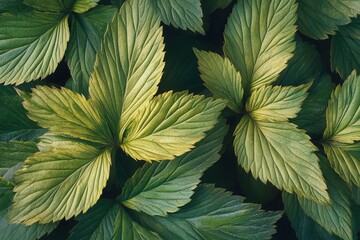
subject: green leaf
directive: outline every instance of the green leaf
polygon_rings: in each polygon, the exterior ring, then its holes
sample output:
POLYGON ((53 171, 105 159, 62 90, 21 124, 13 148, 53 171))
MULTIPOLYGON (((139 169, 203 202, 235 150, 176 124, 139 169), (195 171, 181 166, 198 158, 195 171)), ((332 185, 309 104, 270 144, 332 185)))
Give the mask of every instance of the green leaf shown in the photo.
POLYGON ((223 102, 219 100, 215 100, 199 95, 193 95, 186 92, 173 93, 171 91, 160 95, 151 100, 149 104, 139 109, 130 121, 130 125, 126 127, 124 138, 121 147, 128 154, 135 159, 139 159, 148 161, 171 160, 189 151, 193 148, 195 143, 205 137, 205 132, 213 128, 224 106, 223 102))
POLYGON ((256 121, 272 122, 287 121, 292 118, 296 117, 296 114, 301 110, 301 106, 303 102, 307 96, 307 91, 311 85, 307 84, 296 87, 292 87, 270 86, 263 86, 254 91, 246 103, 246 109, 250 114, 252 118, 256 121))
POLYGON ((232 1, 233 0, 206 0, 201 2, 204 13, 204 15, 207 15, 213 13, 215 10, 220 9, 224 9, 229 6, 232 1))
POLYGON ((5 210, 11 206, 14 193, 13 194, 13 190, 14 184, 9 181, 1 177, 0 178, 0 213, 4 210, 5 210))
POLYGON ((172 25, 176 28, 179 28, 185 30, 189 29, 189 30, 203 34, 205 34, 202 26, 203 24, 202 18, 203 14, 202 12, 200 0, 153 0, 149 2, 151 2, 152 6, 157 13, 161 16, 161 20, 167 25, 172 25))
POLYGON ((331 44, 331 69, 339 73, 340 77, 344 79, 351 74, 351 72, 355 69, 360 73, 360 58, 353 49, 360 49, 360 18, 354 18, 350 24, 343 26, 339 27, 339 31, 332 37, 331 44))
POLYGON ((94 72, 91 76, 89 92, 91 97, 100 103, 100 109, 104 112, 104 116, 111 125, 111 128, 116 135, 120 129, 119 119, 125 122, 145 103, 155 96, 164 66, 163 60, 164 56, 164 47, 159 18, 149 5, 148 1, 144 0, 135 1, 131 0, 122 5, 120 13, 115 16, 106 33, 99 52, 96 58, 94 72))
POLYGON ((122 194, 119 198, 123 205, 133 210, 144 212, 150 215, 158 215, 165 216, 171 212, 176 212, 182 206, 190 202, 193 191, 200 182, 200 178, 205 170, 217 161, 221 157, 218 153, 222 146, 222 141, 228 129, 223 120, 221 120, 206 136, 204 139, 197 143, 195 148, 191 151, 171 161, 162 161, 159 163, 147 163, 130 178, 123 188, 122 194))
POLYGON ((74 15, 71 22, 71 33, 67 51, 65 55, 73 80, 71 87, 72 90, 82 93, 86 96, 88 96, 89 80, 94 68, 96 54, 100 48, 101 40, 105 32, 107 24, 110 22, 114 15, 116 10, 110 6, 99 6, 87 13, 74 15))
POLYGON ((22 0, 0 0, 0 13, 11 12, 18 12, 22 11, 25 5, 24 5, 22 0))
POLYGON ((215 239, 222 240, 239 239, 239 235, 243 239, 270 239, 272 234, 276 232, 274 225, 277 220, 281 217, 281 213, 277 212, 266 212, 260 209, 260 205, 247 203, 244 203, 244 198, 238 196, 234 196, 222 189, 209 185, 200 185, 196 190, 191 202, 182 208, 179 212, 163 217, 152 217, 148 215, 140 215, 141 220, 152 229, 165 239, 215 239))
POLYGON ((0 176, 3 176, 8 169, 22 162, 27 158, 38 151, 38 147, 37 149, 35 142, 27 142, 11 141, 9 142, 0 142, 0 176))
POLYGON ((322 173, 318 163, 318 158, 313 152, 317 150, 303 130, 298 129, 296 125, 286 122, 272 122, 254 121, 250 116, 246 115, 241 119, 234 133, 235 138, 234 143, 235 153, 238 159, 238 163, 244 168, 246 172, 250 171, 256 180, 258 178, 265 183, 269 181, 279 189, 283 189, 290 193, 294 192, 301 196, 311 199, 317 202, 324 203, 329 202, 329 197, 326 191, 326 185, 322 176, 322 173))
POLYGON ((202 80, 205 82, 205 85, 214 95, 217 98, 225 99, 228 107, 237 112, 241 112, 243 107, 242 103, 244 90, 243 90, 241 77, 239 73, 232 64, 227 58, 223 58, 217 54, 209 52, 201 51, 194 49, 194 51, 198 59, 199 71, 200 71, 202 80))
POLYGON ((313 220, 305 214, 298 201, 296 195, 283 192, 282 197, 284 205, 285 210, 288 217, 291 222, 291 224, 294 229, 299 240, 307 240, 311 239, 322 240, 340 240, 340 238, 330 234, 313 220))
POLYGON ((323 0, 319 1, 307 0, 298 0, 299 4, 298 11, 298 23, 300 31, 306 35, 312 38, 319 39, 324 39, 328 38, 328 35, 333 35, 339 26, 347 24, 351 22, 351 17, 356 17, 356 15, 360 13, 360 2, 355 0, 356 1, 338 0, 323 0))
MULTIPOLYGON (((99 1, 100 0, 77 0, 74 3, 73 7, 72 5, 72 11, 78 13, 82 13, 86 12, 90 9, 95 7, 99 1)), ((99 15, 99 20, 103 20, 99 15)))
POLYGON ((63 218, 68 219, 79 214, 81 212, 85 212, 97 202, 108 179, 110 173, 111 157, 111 149, 101 151, 88 145, 74 142, 59 149, 52 150, 51 152, 38 152, 26 160, 25 164, 21 170, 17 172, 15 178, 19 183, 14 190, 16 194, 14 198, 14 203, 10 213, 10 221, 13 223, 23 223, 30 225, 36 222, 45 223, 61 220, 63 218))
POLYGON ((321 165, 323 172, 325 178, 327 183, 329 196, 330 196, 330 204, 321 204, 305 199, 302 197, 298 197, 299 203, 305 213, 309 216, 316 222, 327 230, 331 234, 335 234, 343 239, 348 240, 352 240, 352 225, 351 227, 352 216, 350 206, 351 206, 349 189, 347 187, 340 177, 336 175, 330 167, 325 161, 327 161, 325 157, 321 157, 321 165))
POLYGON ((66 135, 97 143, 106 144, 112 141, 112 136, 109 129, 102 116, 98 113, 99 111, 92 100, 87 101, 85 97, 70 90, 65 88, 60 89, 43 86, 39 86, 31 90, 32 94, 20 92, 21 97, 25 100, 23 104, 28 113, 28 117, 39 124, 41 127, 49 129, 53 133, 66 135))
POLYGON ((278 77, 280 73, 286 66, 287 61, 292 57, 292 52, 295 48, 294 36, 296 29, 295 23, 297 6, 294 0, 285 1, 279 0, 268 1, 260 0, 242 0, 236 4, 225 28, 225 37, 224 50, 225 54, 235 66, 242 76, 246 96, 247 95, 261 86, 273 83, 278 77))
POLYGON ((331 165, 334 169, 344 180, 348 182, 352 182, 358 186, 360 186, 360 142, 353 144, 345 144, 333 142, 329 144, 323 144, 325 152, 329 160, 331 165))
POLYGON ((333 92, 329 101, 328 106, 326 110, 326 128, 324 134, 324 138, 329 141, 333 141, 352 144, 356 141, 360 140, 360 110, 359 106, 360 100, 360 77, 356 76, 356 72, 354 71, 343 84, 342 86, 338 85, 333 92))
POLYGON ((87 239, 96 240, 106 240, 110 239, 113 235, 114 231, 114 225, 116 217, 118 213, 119 209, 118 205, 114 201, 108 200, 100 199, 95 206, 92 207, 86 214, 78 216, 76 219, 79 223, 71 230, 71 234, 68 240, 89 240, 87 239))
POLYGON ((54 72, 59 62, 63 59, 68 39, 69 41, 68 15, 53 13, 38 12, 34 11, 21 15, 1 15, 0 20, 1 24, 0 29, 0 83, 11 84, 19 84, 40 78, 43 78, 54 72))
POLYGON ((100 0, 49 0, 45 1, 39 0, 24 0, 24 3, 38 10, 46 12, 46 11, 55 12, 68 12, 72 11, 78 13, 83 13, 96 6, 98 1, 100 0))
POLYGON ((356 186, 357 185, 353 185, 351 186, 352 200, 353 200, 355 204, 360 206, 360 187, 356 186))
POLYGON ((161 238, 155 233, 145 228, 134 220, 126 211, 123 207, 120 207, 120 209, 116 217, 115 224, 115 229, 114 234, 112 238, 114 240, 120 239, 133 240, 161 240, 161 238))

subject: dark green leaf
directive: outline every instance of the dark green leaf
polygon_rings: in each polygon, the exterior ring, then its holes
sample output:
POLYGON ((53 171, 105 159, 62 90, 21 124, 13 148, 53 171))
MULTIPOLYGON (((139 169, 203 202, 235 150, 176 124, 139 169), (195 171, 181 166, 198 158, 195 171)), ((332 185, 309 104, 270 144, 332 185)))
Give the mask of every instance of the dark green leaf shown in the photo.
POLYGON ((213 12, 218 9, 224 9, 233 1, 231 0, 202 0, 202 6, 204 14, 205 15, 211 14, 213 12))
POLYGON ((0 212, 1 212, 7 209, 11 206, 13 197, 14 195, 13 190, 14 184, 9 181, 1 177, 0 178, 0 212))

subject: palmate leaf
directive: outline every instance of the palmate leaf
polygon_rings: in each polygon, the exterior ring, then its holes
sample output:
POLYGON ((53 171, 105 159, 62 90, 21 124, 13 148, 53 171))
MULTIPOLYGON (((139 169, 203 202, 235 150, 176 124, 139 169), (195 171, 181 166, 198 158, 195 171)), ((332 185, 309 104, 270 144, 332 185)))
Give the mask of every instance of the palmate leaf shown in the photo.
POLYGON ((67 135, 89 141, 105 144, 111 141, 111 134, 107 125, 99 114, 99 110, 95 107, 95 103, 91 101, 87 101, 85 97, 65 88, 59 89, 41 86, 32 89, 32 94, 20 92, 21 97, 25 100, 23 104, 28 113, 29 118, 37 122, 42 127, 47 128, 54 133, 67 135))
POLYGON ((95 206, 92 207, 86 214, 78 216, 75 220, 79 221, 77 225, 71 230, 71 234, 68 240, 89 240, 87 239, 96 240, 106 240, 111 239, 114 233, 114 225, 116 217, 120 209, 118 205, 112 200, 108 200, 100 199, 95 206))
POLYGON ((227 58, 223 58, 215 53, 195 50, 194 51, 198 59, 199 69, 201 76, 202 80, 204 81, 205 85, 214 95, 217 98, 225 99, 228 107, 237 112, 241 112, 243 107, 242 104, 244 91, 243 89, 241 76, 237 71, 233 65, 227 58))
POLYGON ((1 15, 0 20, 1 24, 0 29, 0 83, 11 84, 19 84, 40 78, 43 78, 55 71, 58 64, 64 55, 67 43, 69 39, 68 16, 61 13, 38 12, 34 11, 21 15, 1 15))
POLYGON ((87 11, 91 8, 95 7, 99 1, 100 0, 48 0, 45 2, 41 0, 24 0, 24 3, 40 11, 62 12, 66 12, 71 11, 78 13, 82 13, 87 11))
POLYGON ((177 28, 183 29, 184 30, 189 29, 189 30, 203 34, 205 33, 202 27, 202 20, 203 12, 202 14, 201 4, 200 0, 153 0, 149 2, 151 2, 152 6, 156 12, 160 15, 161 19, 165 24, 170 25, 170 24, 177 28))
POLYGON ((352 240, 352 216, 350 206, 351 206, 350 199, 350 193, 348 188, 339 176, 337 176, 326 162, 326 158, 321 157, 321 165, 323 172, 328 188, 330 199, 330 204, 320 204, 304 198, 302 197, 298 197, 299 203, 305 213, 309 216, 316 222, 327 230, 331 234, 335 234, 343 239, 348 240, 352 240))
POLYGON ((321 0, 317 1, 309 0, 298 0, 299 5, 298 10, 298 23, 300 31, 306 35, 313 38, 318 39, 324 39, 328 38, 328 34, 333 35, 339 26, 347 24, 351 22, 351 17, 355 17, 356 15, 360 13, 360 2, 355 0, 321 0))
POLYGON ((121 147, 128 154, 135 159, 151 161, 164 160, 164 159, 171 160, 193 148, 195 143, 205 137, 205 132, 213 128, 216 123, 221 111, 224 107, 223 101, 217 100, 213 100, 210 98, 205 99, 204 96, 187 94, 187 92, 176 93, 168 92, 163 94, 159 95, 149 102, 149 104, 140 109, 131 121, 131 124, 126 128, 124 137, 121 147))
POLYGON ((102 151, 88 145, 69 141, 68 145, 50 152, 39 152, 28 158, 23 167, 16 175, 16 180, 20 183, 13 189, 16 193, 14 197, 14 202, 10 214, 10 221, 13 223, 23 223, 30 225, 36 222, 45 223, 61 220, 63 218, 68 219, 73 216, 77 215, 81 212, 86 212, 91 206, 95 204, 105 186, 110 173, 111 157, 111 149, 107 149, 102 151))
POLYGON ((94 68, 96 54, 100 48, 100 44, 106 29, 107 25, 113 17, 116 10, 110 6, 99 6, 87 13, 74 15, 71 21, 71 31, 70 38, 67 50, 65 54, 72 78, 72 81, 66 85, 73 90, 88 96, 89 80, 94 68))
POLYGON ((165 239, 172 239, 176 240, 185 239, 222 239, 226 240, 233 239, 270 239, 275 232, 274 224, 282 215, 278 212, 266 212, 260 209, 260 205, 254 204, 244 203, 244 198, 237 196, 232 196, 230 192, 227 192, 223 189, 216 188, 211 185, 200 185, 196 190, 191 202, 183 207, 178 213, 171 214, 166 217, 154 217, 143 214, 138 215, 141 221, 156 232, 165 239))
POLYGON ((222 119, 206 136, 204 139, 197 143, 195 149, 171 161, 163 161, 159 163, 147 163, 132 176, 125 185, 122 193, 118 200, 127 207, 134 210, 144 212, 150 215, 157 215, 166 216, 168 213, 175 212, 182 206, 189 202, 194 190, 199 183, 203 172, 218 160, 220 156, 218 153, 222 146, 223 139, 227 131, 227 127, 222 119))
POLYGON ((329 141, 334 141, 342 143, 348 143, 350 144, 356 141, 360 140, 360 110, 359 106, 360 100, 360 77, 356 76, 355 70, 347 79, 342 86, 338 85, 332 94, 330 99, 328 105, 326 112, 326 128, 324 134, 324 139, 327 139, 329 141))
POLYGON ((164 48, 159 16, 151 9, 147 0, 140 0, 138 1, 128 1, 120 8, 120 14, 117 14, 109 26, 99 52, 97 55, 93 74, 91 76, 89 92, 91 97, 100 103, 100 107, 114 132, 118 133, 120 129, 120 119, 125 123, 142 105, 150 100, 155 94, 157 90, 164 66, 163 60, 164 56, 163 50, 164 48))
POLYGON ((286 122, 271 122, 255 121, 247 115, 242 118, 234 133, 235 137, 234 144, 235 152, 238 158, 238 162, 247 172, 251 171, 252 175, 257 179, 258 178, 265 183, 269 181, 279 189, 283 189, 291 193, 294 192, 301 196, 311 199, 317 202, 324 203, 329 202, 329 197, 326 191, 326 186, 318 163, 318 159, 313 152, 316 151, 316 147, 310 142, 310 138, 305 134, 303 130, 299 130, 296 125, 286 122))
POLYGON ((234 7, 232 13, 229 18, 224 34, 225 38, 224 49, 225 54, 235 66, 242 76, 245 91, 245 95, 249 95, 251 92, 264 85, 270 84, 276 80, 280 73, 286 66, 287 61, 292 57, 292 52, 295 48, 294 36, 296 29, 295 23, 297 6, 294 0, 285 1, 277 0, 270 1, 258 0, 244 0, 238 2, 234 7))
POLYGON ((342 78, 346 78, 355 69, 360 73, 360 59, 358 55, 354 51, 354 49, 358 49, 360 46, 360 17, 353 19, 351 23, 347 25, 339 27, 339 31, 332 37, 331 44, 331 66, 332 70, 337 72, 342 78))

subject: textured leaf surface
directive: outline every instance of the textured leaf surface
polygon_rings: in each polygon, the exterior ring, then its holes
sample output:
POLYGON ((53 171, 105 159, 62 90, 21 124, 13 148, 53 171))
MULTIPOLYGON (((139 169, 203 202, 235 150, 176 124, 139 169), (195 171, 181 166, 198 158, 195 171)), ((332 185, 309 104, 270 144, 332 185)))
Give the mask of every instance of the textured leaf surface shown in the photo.
POLYGON ((347 24, 351 22, 350 18, 355 16, 360 13, 360 2, 356 0, 323 0, 319 1, 307 0, 298 0, 299 5, 298 10, 298 22, 299 28, 304 34, 316 39, 324 39, 328 38, 328 35, 333 35, 339 26, 347 24))
POLYGON ((183 154, 193 148, 195 143, 205 137, 205 132, 213 128, 217 121, 222 109, 225 107, 221 100, 215 100, 199 95, 191 95, 186 92, 174 93, 170 91, 156 97, 134 115, 134 119, 130 121, 132 123, 125 129, 125 136, 123 140, 122 149, 133 158, 149 161, 167 160, 171 160, 175 157, 183 154))
MULTIPOLYGON (((72 11, 76 12, 77 13, 83 13, 96 6, 99 1, 100 0, 76 0, 74 3, 73 7, 72 5, 72 11)), ((99 20, 104 20, 100 17, 99 15, 99 20)))
POLYGON ((298 239, 301 240, 317 239, 318 240, 341 240, 336 236, 330 234, 313 220, 305 214, 298 201, 296 195, 283 192, 282 198, 284 203, 284 207, 286 212, 286 214, 291 222, 291 224, 295 231, 298 239))
POLYGON ((286 121, 297 116, 295 115, 301 110, 301 106, 303 102, 307 96, 307 90, 311 87, 307 84, 296 87, 265 86, 263 86, 253 92, 250 97, 246 103, 246 110, 250 113, 252 118, 256 121, 274 122, 279 121, 286 121))
POLYGON ((202 51, 195 50, 195 53, 198 59, 199 71, 200 71, 202 80, 205 82, 205 85, 214 95, 217 98, 226 99, 228 107, 237 112, 241 112, 243 107, 242 103, 244 91, 242 86, 242 82, 241 77, 239 73, 228 59, 214 53, 202 51))
POLYGON ((200 0, 152 0, 151 2, 153 7, 157 13, 161 16, 161 19, 165 24, 170 25, 170 24, 177 28, 180 28, 184 30, 189 29, 192 31, 197 32, 204 34, 204 29, 203 31, 202 24, 203 24, 202 20, 203 12, 202 14, 201 4, 200 0))
POLYGON ((23 104, 28 113, 28 117, 38 123, 42 128, 48 128, 52 133, 62 134, 86 140, 105 144, 111 141, 111 134, 107 125, 99 114, 97 109, 92 101, 87 101, 85 97, 70 90, 65 88, 59 89, 42 86, 39 86, 31 90, 33 94, 21 93, 20 94, 25 100, 23 104))
POLYGON ((72 6, 76 0, 49 0, 45 1, 39 0, 24 0, 24 3, 28 5, 37 10, 41 11, 60 12, 66 11, 71 9, 72 6))
POLYGON ((343 239, 350 240, 352 239, 352 216, 350 206, 351 206, 349 189, 347 187, 340 177, 335 174, 325 161, 328 161, 322 157, 321 160, 323 162, 321 165, 328 188, 330 199, 330 204, 321 204, 305 199, 301 197, 298 197, 300 205, 306 214, 323 227, 331 234, 335 234, 343 239))
POLYGON ((25 5, 24 5, 22 0, 10 0, 12 1, 6 0, 0 0, 0 13, 9 12, 17 12, 22 10, 22 7, 23 9, 25 5))
POLYGON ((11 205, 13 196, 14 195, 13 190, 13 183, 12 183, 8 180, 2 177, 0 177, 0 213, 5 210, 11 205))
POLYGON ((77 215, 81 212, 86 212, 93 205, 94 205, 100 196, 109 176, 111 161, 111 151, 107 150, 101 151, 88 145, 77 143, 73 143, 58 150, 54 150, 50 152, 39 152, 26 160, 25 164, 21 170, 17 172, 16 179, 19 183, 14 190, 16 193, 10 217, 11 222, 16 223, 24 223, 28 225, 35 223, 35 222, 44 223, 61 220, 63 218, 68 219, 73 216, 77 215))
POLYGON ((126 211, 123 207, 120 207, 120 209, 116 217, 115 224, 115 229, 114 234, 112 239, 115 240, 119 239, 134 240, 160 240, 161 238, 155 233, 145 228, 134 220, 126 211))
POLYGON ((141 215, 141 219, 151 228, 156 231, 165 239, 172 239, 176 240, 181 239, 222 239, 226 240, 233 239, 249 239, 270 239, 275 232, 274 224, 280 218, 281 214, 274 212, 266 212, 260 209, 260 205, 245 203, 243 202, 244 198, 237 196, 232 196, 230 192, 225 192, 225 189, 216 188, 211 185, 200 185, 196 190, 191 202, 176 213, 163 217, 153 217, 146 215, 141 215))
POLYGON ((96 54, 100 48, 101 40, 103 38, 107 25, 111 20, 116 12, 115 8, 108 6, 100 6, 87 13, 74 15, 71 22, 71 33, 67 51, 65 55, 73 80, 70 86, 72 90, 82 93, 87 96, 88 94, 89 82, 90 76, 93 71, 94 67, 96 54))
POLYGON ((342 86, 338 85, 333 92, 329 101, 328 106, 326 112, 326 128, 324 134, 324 138, 330 141, 335 141, 343 143, 352 143, 356 141, 360 140, 360 110, 359 106, 360 102, 360 77, 356 76, 355 70, 343 84, 342 86))
POLYGON ((244 0, 239 2, 234 6, 233 11, 228 20, 224 35, 225 35, 224 51, 226 56, 230 59, 242 76, 246 95, 264 85, 270 84, 276 80, 283 69, 285 69, 287 61, 292 57, 292 52, 295 48, 294 36, 296 29, 295 23, 297 6, 294 0, 285 1, 277 0, 270 1, 256 0, 244 0))
POLYGON ((222 142, 227 130, 223 119, 208 133, 204 139, 197 143, 195 149, 171 161, 162 161, 159 163, 147 163, 133 175, 131 179, 125 184, 122 194, 119 199, 126 207, 152 215, 159 215, 164 216, 168 213, 175 212, 182 206, 189 202, 194 190, 199 183, 203 172, 218 160, 220 156, 218 153, 222 146, 222 142))
POLYGON ((97 204, 90 209, 86 214, 78 216, 75 220, 79 221, 77 225, 71 230, 71 234, 68 240, 107 240, 112 238, 114 231, 114 226, 115 220, 119 210, 119 208, 114 201, 100 199, 97 204))
POLYGON ((11 84, 19 84, 40 78, 43 78, 54 72, 58 64, 64 56, 67 43, 69 39, 69 30, 67 21, 68 17, 63 14, 38 12, 34 11, 21 15, 4 15, 0 16, 0 31, 0 83, 11 84))
POLYGON ((294 192, 300 195, 318 202, 324 203, 329 201, 329 197, 326 191, 326 186, 318 162, 317 156, 313 152, 318 149, 310 142, 310 138, 303 131, 298 129, 296 125, 286 122, 269 122, 255 121, 247 115, 242 118, 234 133, 235 137, 234 143, 234 147, 239 163, 247 172, 251 171, 252 175, 257 179, 258 178, 265 183, 269 181, 279 189, 283 189, 291 193, 294 192))
POLYGON ((118 133, 120 129, 119 120, 121 115, 122 121, 126 122, 132 114, 136 112, 142 104, 148 101, 155 95, 162 73, 164 65, 163 61, 164 55, 163 50, 164 46, 163 41, 159 18, 146 0, 134 1, 129 1, 122 5, 120 13, 115 16, 106 33, 99 52, 96 58, 94 72, 91 77, 90 84, 90 96, 95 99, 100 103, 100 107, 115 133, 118 133))
POLYGON ((334 169, 344 180, 348 182, 352 182, 358 186, 360 186, 360 142, 353 144, 343 144, 334 142, 329 144, 323 144, 325 152, 331 164, 334 169))
POLYGON ((347 25, 339 27, 339 31, 332 37, 331 44, 331 66, 333 71, 335 71, 344 79, 351 74, 351 72, 355 69, 360 73, 360 58, 355 49, 360 49, 360 18, 355 18, 357 19, 353 19, 351 23, 347 25))

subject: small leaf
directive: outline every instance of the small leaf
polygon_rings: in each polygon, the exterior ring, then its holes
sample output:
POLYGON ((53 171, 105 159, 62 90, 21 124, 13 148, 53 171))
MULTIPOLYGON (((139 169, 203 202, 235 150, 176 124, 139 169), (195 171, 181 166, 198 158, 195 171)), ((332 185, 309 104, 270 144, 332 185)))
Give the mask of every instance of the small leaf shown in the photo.
POLYGON ((360 57, 354 51, 354 49, 359 49, 360 45, 360 17, 353 19, 351 23, 347 25, 339 27, 339 31, 332 37, 331 44, 331 66, 332 70, 337 72, 343 79, 350 75, 355 68, 360 73, 360 57))
POLYGON ((269 181, 279 189, 283 189, 290 193, 294 192, 301 196, 311 199, 317 202, 324 203, 329 202, 329 197, 326 191, 326 185, 322 176, 322 173, 318 163, 318 159, 314 152, 318 149, 310 142, 310 138, 303 131, 298 129, 296 125, 286 122, 271 122, 255 121, 246 114, 241 120, 234 133, 235 138, 234 143, 235 153, 238 159, 238 163, 244 168, 246 172, 250 171, 256 180, 258 178, 265 183, 269 181))
POLYGON ((123 205, 134 210, 144 212, 150 215, 158 215, 165 216, 170 212, 176 212, 182 206, 190 202, 193 191, 200 182, 200 178, 205 170, 217 161, 220 156, 218 153, 222 146, 222 141, 228 129, 223 120, 221 120, 206 136, 204 139, 197 143, 195 148, 191 151, 171 161, 162 161, 159 163, 147 163, 130 178, 123 188, 123 192, 119 198, 123 205))
POLYGON ((142 105, 150 100, 154 96, 157 91, 157 86, 160 80, 164 66, 163 57, 164 59, 164 47, 159 17, 152 9, 147 0, 141 0, 137 1, 131 0, 122 5, 120 11, 109 25, 99 52, 96 57, 94 71, 91 77, 89 90, 91 98, 95 99, 100 104, 100 108, 115 134, 119 133, 120 129, 120 119, 125 124, 129 119, 142 105))
POLYGON ((114 225, 116 217, 118 213, 119 209, 118 205, 114 201, 108 200, 100 199, 95 206, 92 207, 86 214, 78 216, 76 219, 79 223, 71 230, 71 234, 68 240, 89 240, 87 239, 96 240, 107 240, 112 238, 114 231, 114 225))
POLYGON ((196 190, 191 202, 182 208, 179 212, 163 217, 153 217, 146 215, 140 215, 140 219, 150 228, 159 233, 159 235, 165 239, 172 239, 176 240, 183 239, 215 239, 222 240, 239 239, 239 235, 243 239, 270 239, 272 234, 276 232, 274 224, 280 217, 282 213, 276 212, 266 212, 260 209, 260 205, 247 203, 243 202, 244 198, 237 196, 232 196, 230 192, 225 192, 225 189, 216 188, 211 185, 200 185, 196 190))
POLYGON ((203 22, 202 20, 203 12, 202 14, 201 4, 200 0, 153 0, 149 2, 151 2, 153 7, 157 13, 161 16, 161 20, 167 25, 172 25, 176 28, 179 28, 185 30, 189 29, 189 30, 203 34, 205 33, 202 26, 203 22))
POLYGON ((185 92, 176 93, 168 92, 156 97, 134 115, 134 119, 130 121, 131 123, 126 129, 124 138, 121 147, 128 154, 135 159, 139 159, 148 161, 171 160, 183 154, 193 148, 195 143, 205 137, 205 132, 214 127, 221 112, 224 107, 223 101, 215 100, 198 95, 192 95, 185 92))
POLYGON ((356 15, 360 13, 360 1, 328 0, 315 1, 311 0, 299 0, 298 15, 298 23, 300 31, 306 35, 312 38, 319 39, 324 39, 328 38, 328 35, 333 35, 339 26, 347 24, 351 22, 351 17, 356 17, 356 15))
POLYGON ((214 53, 202 51, 195 50, 194 51, 198 59, 199 71, 200 71, 202 80, 205 82, 205 86, 213 93, 215 97, 227 100, 227 106, 236 112, 241 112, 243 107, 242 104, 244 90, 243 90, 241 77, 239 73, 228 59, 220 56, 214 53))
POLYGON ((57 221, 63 218, 68 219, 79 214, 81 212, 85 212, 93 205, 97 202, 108 179, 110 173, 111 157, 111 150, 109 149, 102 151, 88 145, 77 143, 67 145, 58 150, 56 149, 50 152, 38 152, 26 160, 25 164, 21 170, 17 172, 15 178, 19 183, 14 190, 16 194, 14 198, 14 203, 10 213, 10 221, 13 223, 23 223, 30 225, 36 222, 43 223, 47 223, 57 221))
POLYGON ((92 142, 106 144, 110 142, 112 137, 107 125, 99 114, 94 102, 86 100, 84 96, 71 91, 71 90, 64 88, 59 89, 41 86, 32 89, 32 94, 27 94, 23 92, 20 92, 21 97, 25 100, 23 104, 26 110, 28 110, 28 117, 39 124, 41 127, 48 128, 53 133, 62 134, 78 138, 92 142))
POLYGON ((120 209, 117 216, 116 215, 115 225, 115 229, 114 234, 112 238, 114 240, 120 239, 133 240, 161 240, 161 238, 155 233, 145 228, 134 220, 126 211, 123 207, 120 207, 120 209))
MULTIPOLYGON (((115 8, 108 6, 99 6, 87 13, 74 15, 71 21, 71 32, 68 47, 65 55, 73 81, 70 88, 73 90, 88 96, 89 80, 94 68, 96 54, 100 48, 100 44, 106 29, 107 24, 111 21, 115 13, 115 8)), ((69 86, 68 82, 66 86, 69 86)))
POLYGON ((60 13, 38 12, 34 11, 21 15, 1 15, 0 20, 1 24, 0 29, 0 83, 20 85, 19 84, 40 78, 43 78, 54 72, 58 64, 64 56, 67 43, 69 39, 68 16, 60 13))
POLYGON ((303 102, 307 96, 307 91, 311 85, 307 84, 296 87, 265 86, 263 86, 254 91, 246 103, 246 109, 250 114, 252 118, 256 121, 274 122, 279 121, 287 121, 292 118, 296 117, 296 114, 301 110, 301 106, 303 102))
POLYGON ((240 73, 244 82, 245 95, 249 95, 253 91, 262 86, 273 83, 278 77, 280 73, 286 66, 287 61, 292 57, 292 52, 295 48, 294 35, 296 31, 295 20, 296 22, 296 12, 297 6, 294 0, 283 1, 279 0, 268 1, 260 0, 241 0, 234 6, 233 11, 228 20, 224 35, 225 35, 224 52, 240 73))
POLYGON ((360 110, 359 106, 360 100, 360 77, 356 76, 356 72, 354 71, 343 84, 342 86, 338 85, 333 92, 329 101, 328 106, 326 112, 326 128, 324 134, 324 138, 330 141, 334 141, 342 143, 348 143, 350 144, 356 141, 360 140, 360 110))

